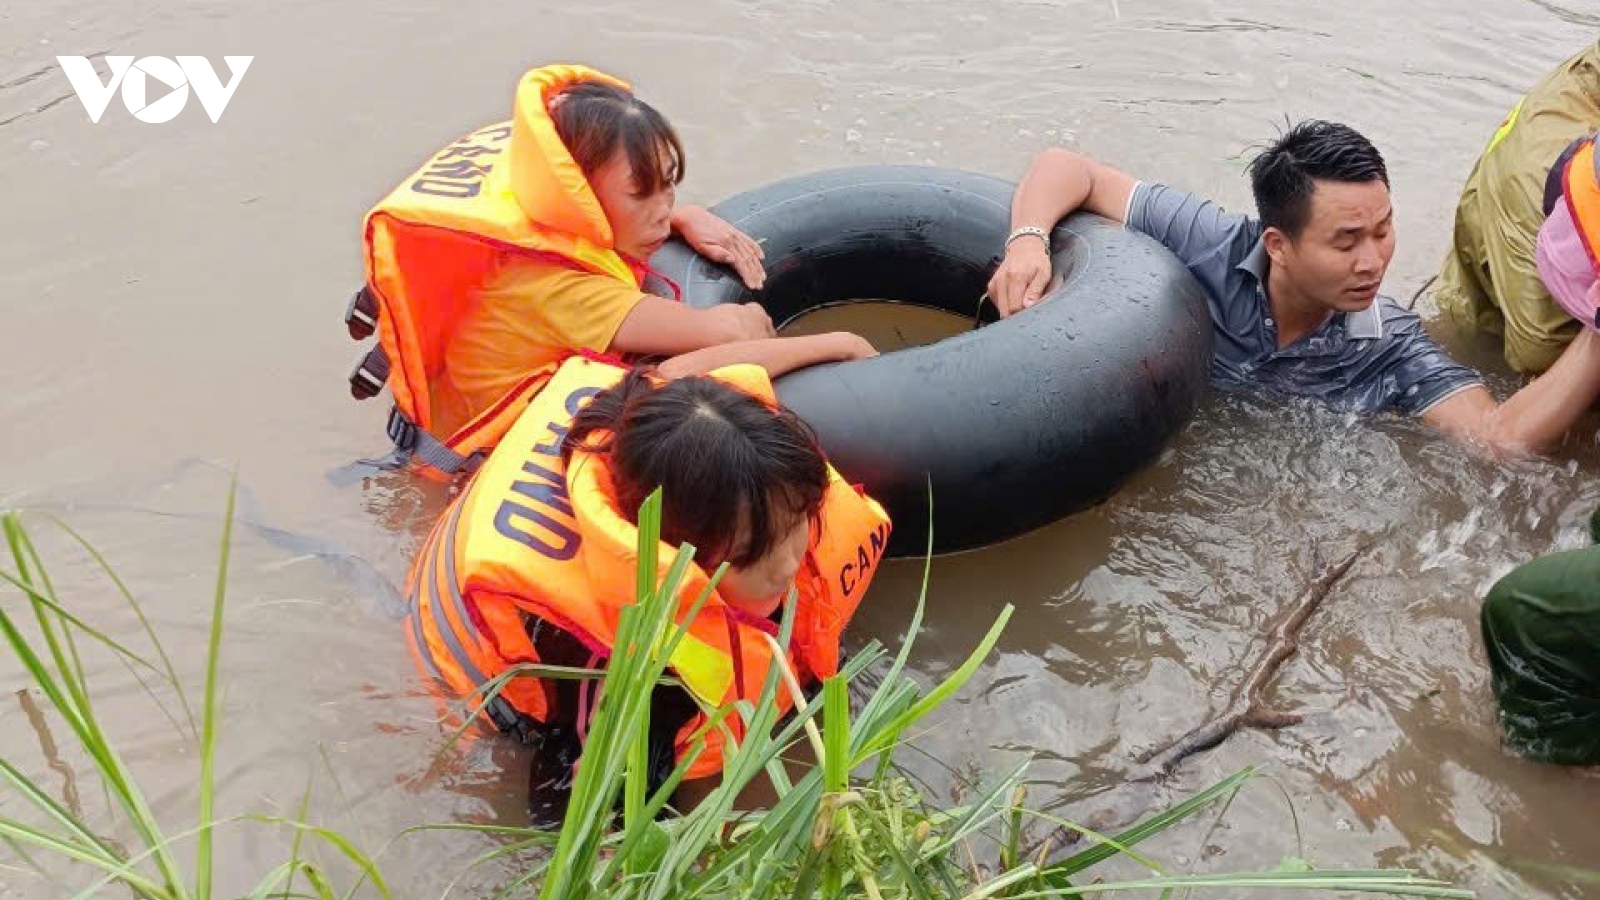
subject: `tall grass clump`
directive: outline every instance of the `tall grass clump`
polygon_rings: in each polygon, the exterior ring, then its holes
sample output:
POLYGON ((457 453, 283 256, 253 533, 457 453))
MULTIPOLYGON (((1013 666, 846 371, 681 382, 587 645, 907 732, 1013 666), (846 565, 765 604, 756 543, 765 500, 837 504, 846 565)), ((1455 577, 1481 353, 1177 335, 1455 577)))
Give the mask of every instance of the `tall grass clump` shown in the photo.
POLYGON ((338 834, 295 821, 266 816, 215 819, 215 761, 221 722, 218 688, 234 501, 230 490, 216 569, 202 698, 198 714, 138 600, 97 551, 65 523, 54 523, 92 557, 138 619, 152 648, 155 662, 99 631, 72 612, 73 604, 58 595, 20 512, 0 514, 7 552, 0 560, 0 585, 12 590, 0 593, 0 633, 30 682, 88 760, 109 801, 113 822, 95 827, 82 812, 58 801, 12 760, 0 759, 0 789, 8 789, 32 815, 25 818, 0 815, 0 837, 27 863, 45 874, 32 855, 38 853, 77 863, 92 879, 76 897, 99 896, 115 884, 146 900, 209 900, 213 895, 213 836, 217 827, 240 822, 294 830, 288 859, 258 881, 251 898, 299 896, 331 900, 338 895, 321 866, 301 855, 304 837, 326 845, 355 865, 381 896, 392 896, 372 860, 338 834), (127 667, 198 752, 197 807, 193 820, 177 826, 160 821, 97 712, 79 642, 101 645, 127 667), (177 715, 163 703, 155 685, 163 685, 181 708, 177 715))
MULTIPOLYGON (((1243 890, 1309 890, 1442 897, 1474 896, 1406 870, 1320 871, 1294 859, 1274 871, 1198 875, 1173 871, 1136 850, 1136 845, 1230 798, 1254 773, 1244 770, 1181 804, 1112 835, 1100 835, 1024 806, 1022 765, 993 781, 975 800, 953 808, 938 808, 922 798, 892 762, 900 742, 968 682, 995 646, 1012 611, 1008 604, 960 667, 926 690, 907 674, 907 663, 923 619, 928 567, 905 643, 891 659, 876 641, 854 657, 812 697, 803 696, 793 674, 774 667, 756 704, 740 703, 734 712, 747 721, 745 742, 736 747, 727 741, 722 779, 697 806, 680 814, 668 805, 704 742, 651 794, 644 751, 652 689, 667 676, 667 662, 685 630, 673 622, 694 548, 684 545, 658 584, 653 579, 661 510, 659 493, 647 500, 639 516, 641 575, 636 606, 624 610, 565 819, 550 854, 499 894, 519 897, 536 889, 541 900, 665 900, 669 898, 919 898, 1034 898, 1134 892, 1167 898, 1182 890, 1232 896, 1243 890), (1070 829, 1088 838, 1087 848, 1055 861, 1025 852, 1023 834, 1029 822, 1070 829), (739 810, 735 799, 764 777, 777 798, 768 810, 739 810), (1098 870, 1115 857, 1128 860, 1148 874, 1135 880, 1106 881, 1098 870), (858 710, 850 708, 850 688, 866 671, 883 670, 858 710), (784 756, 802 741, 816 758, 792 779, 784 756), (793 698, 796 713, 780 722, 777 702, 781 691, 793 698), (979 866, 973 847, 985 847, 992 857, 979 866)), ((787 647, 795 613, 792 594, 776 645, 787 647)), ((537 832, 525 832, 526 839, 479 862, 538 842, 537 832)), ((704 604, 722 569, 692 607, 704 604)))

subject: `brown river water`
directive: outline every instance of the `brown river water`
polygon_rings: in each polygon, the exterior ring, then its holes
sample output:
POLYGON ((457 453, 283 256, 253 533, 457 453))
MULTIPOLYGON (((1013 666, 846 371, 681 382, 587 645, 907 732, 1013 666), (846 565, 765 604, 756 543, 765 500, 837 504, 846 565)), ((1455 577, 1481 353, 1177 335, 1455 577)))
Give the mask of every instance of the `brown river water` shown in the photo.
MULTIPOLYGON (((383 452, 383 405, 350 401, 343 380, 357 352, 338 319, 361 274, 359 231, 363 211, 439 145, 507 113, 514 79, 532 64, 578 60, 627 76, 679 126, 690 153, 684 199, 704 203, 801 171, 868 163, 938 164, 1015 178, 1036 149, 1065 142, 1126 168, 1248 207, 1243 163, 1289 116, 1344 119, 1380 144, 1393 176, 1400 242, 1386 291, 1407 299, 1438 266, 1460 183, 1507 108, 1548 68, 1600 33, 1600 10, 1589 0, 1050 0, 981 4, 943 0, 518 3, 30 2, 0 7, 0 503, 63 516, 100 547, 142 598, 186 678, 200 678, 228 472, 238 472, 241 500, 227 623, 219 813, 292 813, 310 784, 312 817, 372 848, 424 822, 522 822, 527 759, 501 741, 474 741, 438 756, 445 734, 402 642, 395 585, 443 492, 396 476, 343 477, 351 460, 383 452), (219 125, 194 103, 166 125, 138 123, 117 100, 91 125, 55 55, 255 55, 219 125)), ((1165 836, 1154 850, 1182 870, 1227 871, 1299 854, 1325 866, 1416 866, 1495 898, 1600 896, 1545 866, 1600 867, 1600 778, 1518 760, 1499 747, 1476 620, 1479 597, 1516 563, 1585 541, 1583 522, 1600 501, 1594 422, 1551 459, 1501 468, 1445 444, 1414 423, 1227 396, 1213 399, 1157 462, 1105 505, 1003 546, 936 561, 916 670, 935 679, 960 660, 1006 602, 1018 610, 996 654, 905 757, 933 791, 1034 756, 1032 799, 1065 814, 1087 816, 1145 752, 1188 730, 1225 702, 1260 648, 1263 626, 1328 560, 1373 542, 1312 623, 1272 695, 1306 720, 1280 733, 1246 732, 1186 764, 1163 799, 1179 798, 1249 764, 1273 776, 1248 787, 1214 832, 1208 820, 1165 836)), ((97 705, 174 831, 193 821, 196 758, 123 667, 96 663, 97 705)), ((85 762, 7 655, 0 657, 0 750, 95 819, 106 814, 85 762)), ((491 839, 451 832, 403 839, 382 860, 403 897, 436 898, 491 839)), ((58 587, 82 617, 141 648, 138 626, 84 554, 48 537, 58 587)), ((851 637, 897 643, 917 595, 921 564, 893 563, 880 576, 851 637)), ((219 837, 224 889, 240 889, 283 860, 284 843, 238 826, 219 837)), ((71 894, 22 869, 0 852, 0 898, 71 894)), ((917 341, 944 323, 877 311, 856 320, 917 341)), ((1514 384, 1490 352, 1453 342, 1503 393, 1514 384)), ((471 873, 454 896, 488 897, 504 867, 471 873)))

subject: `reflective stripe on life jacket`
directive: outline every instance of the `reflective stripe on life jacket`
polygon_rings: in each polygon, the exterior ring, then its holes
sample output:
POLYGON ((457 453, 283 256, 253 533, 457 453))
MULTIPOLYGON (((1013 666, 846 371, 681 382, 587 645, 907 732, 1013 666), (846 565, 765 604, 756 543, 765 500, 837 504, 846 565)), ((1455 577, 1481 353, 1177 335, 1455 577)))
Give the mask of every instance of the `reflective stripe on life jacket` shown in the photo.
MULTIPOLYGON (((514 664, 538 661, 527 627, 531 616, 566 631, 603 657, 614 647, 620 611, 635 602, 638 529, 618 509, 607 460, 602 456, 575 453, 570 470, 561 461, 561 445, 576 412, 598 392, 619 382, 625 370, 601 361, 576 356, 561 363, 429 536, 410 570, 408 635, 431 673, 465 696, 514 664)), ((891 532, 888 517, 877 503, 846 484, 830 466, 828 487, 819 516, 821 528, 797 578, 798 602, 789 660, 801 679, 827 678, 838 671, 840 637, 872 579, 891 532)), ((773 659, 761 632, 777 633, 772 622, 752 620, 714 594, 693 620, 670 662, 675 675, 701 703, 716 709, 741 699, 757 702, 773 659)), ((549 721, 556 711, 539 680, 524 678, 510 681, 500 696, 520 713, 538 721, 549 721)), ((736 365, 713 375, 776 407, 770 382, 760 367, 736 365)), ((708 585, 707 573, 691 565, 680 600, 679 622, 708 585)), ((720 735, 713 732, 690 777, 702 777, 721 770, 720 735)), ((679 732, 680 752, 705 719, 699 715, 679 732)), ((658 551, 663 576, 677 553, 664 543, 658 551)), ((736 738, 743 737, 743 723, 734 715, 727 720, 736 738)), ((788 693, 780 692, 780 706, 789 709, 788 693)))
MULTIPOLYGON (((363 357, 351 377, 352 391, 360 400, 389 386, 396 406, 389 432, 403 451, 416 452, 422 465, 442 471, 481 459, 516 418, 501 408, 482 415, 453 434, 436 433, 432 397, 457 325, 475 309, 479 292, 500 257, 508 253, 543 260, 613 278, 638 288, 644 271, 614 250, 611 226, 582 171, 560 139, 548 111, 548 100, 574 84, 593 80, 628 89, 626 82, 582 66, 549 66, 528 71, 518 84, 512 119, 478 129, 439 151, 368 213, 364 228, 366 283, 347 309, 346 322, 352 336, 363 339, 376 329, 380 346, 363 357)), ((509 400, 517 407, 526 402, 550 374, 548 369, 522 385, 509 400)))

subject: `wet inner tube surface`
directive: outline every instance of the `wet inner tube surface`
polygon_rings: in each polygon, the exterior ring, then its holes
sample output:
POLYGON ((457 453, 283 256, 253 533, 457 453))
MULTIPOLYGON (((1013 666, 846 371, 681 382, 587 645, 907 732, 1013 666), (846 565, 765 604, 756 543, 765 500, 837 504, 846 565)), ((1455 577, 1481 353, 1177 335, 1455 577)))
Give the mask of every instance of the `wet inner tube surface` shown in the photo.
MULTIPOLYGON (((1174 256, 1152 239, 1092 214, 1079 213, 1063 221, 1051 235, 1055 281, 1041 304, 1000 322, 986 303, 986 326, 926 346, 795 372, 777 381, 778 398, 813 426, 835 467, 886 505, 894 520, 893 555, 919 555, 926 549, 930 482, 935 553, 971 549, 1014 537, 1100 502, 1151 461, 1191 417, 1206 389, 1212 337, 1202 290, 1174 256)), ((651 266, 680 288, 683 301, 697 307, 757 300, 779 325, 820 306, 863 300, 887 300, 930 306, 974 318, 1008 231, 1012 183, 972 173, 920 167, 863 167, 800 176, 733 197, 712 210, 764 244, 768 277, 762 292, 748 292, 731 271, 706 260, 675 239, 655 255, 651 266)))

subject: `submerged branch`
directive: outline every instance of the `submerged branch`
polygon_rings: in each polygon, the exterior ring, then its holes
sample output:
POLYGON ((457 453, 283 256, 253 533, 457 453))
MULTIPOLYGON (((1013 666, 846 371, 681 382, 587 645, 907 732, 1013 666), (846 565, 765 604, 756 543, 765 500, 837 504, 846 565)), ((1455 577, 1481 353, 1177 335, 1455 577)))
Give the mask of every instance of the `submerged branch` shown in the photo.
MULTIPOLYGON (((1087 819, 1087 828, 1103 834, 1131 821, 1154 803, 1159 786, 1189 757, 1216 747, 1241 728, 1277 729, 1300 723, 1303 716, 1269 707, 1262 696, 1276 678, 1284 662, 1298 652, 1300 632, 1336 586, 1371 545, 1366 542, 1340 560, 1324 569, 1277 619, 1269 634, 1266 646, 1226 710, 1165 747, 1146 756, 1124 784, 1116 790, 1116 802, 1087 819)), ((1080 834, 1055 828, 1028 852, 1054 842, 1069 846, 1082 838, 1080 834)))
POLYGON ((1302 715, 1277 710, 1267 705, 1261 696, 1275 679, 1283 663, 1298 651, 1301 631, 1329 594, 1367 548, 1363 545, 1323 571, 1278 621, 1272 631, 1266 647, 1239 691, 1223 713, 1191 731, 1165 749, 1149 756, 1131 780, 1138 782, 1158 780, 1168 776, 1189 756, 1216 747, 1237 730, 1248 727, 1278 729, 1302 722, 1302 715))

